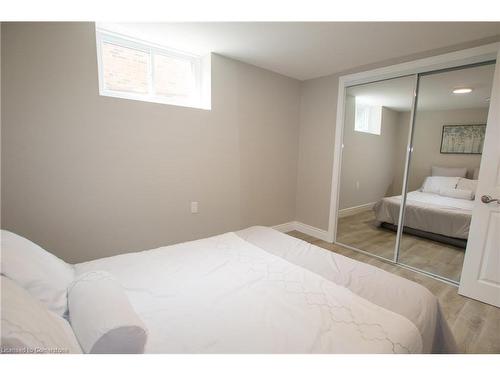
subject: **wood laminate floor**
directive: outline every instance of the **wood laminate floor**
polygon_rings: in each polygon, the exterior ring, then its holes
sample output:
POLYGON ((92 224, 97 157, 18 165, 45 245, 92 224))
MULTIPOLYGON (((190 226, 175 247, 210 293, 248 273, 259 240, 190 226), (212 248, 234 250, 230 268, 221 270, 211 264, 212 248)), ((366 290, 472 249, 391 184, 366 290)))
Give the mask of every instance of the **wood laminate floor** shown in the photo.
POLYGON ((421 284, 431 291, 439 300, 446 318, 458 344, 461 353, 500 353, 500 309, 459 295, 457 287, 445 283, 387 262, 338 245, 332 244, 298 232, 294 231, 288 234, 326 249, 380 268, 421 284))
MULTIPOLYGON (((465 250, 461 248, 437 242, 408 234, 403 234, 400 248, 399 261, 404 264, 442 276, 455 281, 459 281, 464 258, 465 250)), ((396 237, 396 233, 390 230, 379 227, 376 223, 374 214, 371 209, 357 214, 344 217, 339 219, 337 239, 339 243, 345 244, 388 259, 393 259, 396 237)))

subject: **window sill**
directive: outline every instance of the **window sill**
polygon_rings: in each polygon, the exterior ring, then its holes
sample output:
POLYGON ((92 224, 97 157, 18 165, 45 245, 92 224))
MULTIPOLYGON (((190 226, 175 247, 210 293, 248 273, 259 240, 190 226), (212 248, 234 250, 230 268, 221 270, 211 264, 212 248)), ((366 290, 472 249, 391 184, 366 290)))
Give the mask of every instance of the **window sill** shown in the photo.
POLYGON ((211 110, 211 106, 209 102, 205 104, 173 100, 157 97, 146 97, 139 95, 129 94, 110 91, 105 90, 101 90, 99 94, 100 96, 139 101, 144 102, 159 104, 164 104, 181 107, 198 109, 205 110, 211 110))

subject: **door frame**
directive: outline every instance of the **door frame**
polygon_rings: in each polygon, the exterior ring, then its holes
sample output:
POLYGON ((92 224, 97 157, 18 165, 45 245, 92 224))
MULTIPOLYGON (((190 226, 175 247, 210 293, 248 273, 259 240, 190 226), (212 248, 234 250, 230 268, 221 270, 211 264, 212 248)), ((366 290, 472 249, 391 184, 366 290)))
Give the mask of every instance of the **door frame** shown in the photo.
POLYGON ((500 42, 497 42, 476 47, 416 60, 409 62, 398 64, 362 72, 341 76, 338 80, 338 91, 334 146, 329 216, 329 222, 327 234, 327 241, 331 243, 336 243, 337 217, 339 209, 339 198, 342 157, 343 132, 344 124, 346 91, 347 87, 355 85, 369 83, 378 81, 421 73, 495 60, 500 49, 500 42))

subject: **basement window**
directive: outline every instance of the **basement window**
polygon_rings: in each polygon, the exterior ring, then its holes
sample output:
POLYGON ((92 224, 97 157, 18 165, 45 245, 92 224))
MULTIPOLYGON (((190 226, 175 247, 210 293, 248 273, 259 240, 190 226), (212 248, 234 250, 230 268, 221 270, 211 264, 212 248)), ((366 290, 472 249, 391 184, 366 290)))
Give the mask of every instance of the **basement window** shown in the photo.
POLYGON ((382 110, 382 106, 372 105, 357 96, 355 99, 355 131, 379 135, 381 134, 382 110))
POLYGON ((96 29, 99 82, 100 95, 105 96, 204 109, 210 109, 210 56, 203 57, 180 52, 99 29, 96 29))

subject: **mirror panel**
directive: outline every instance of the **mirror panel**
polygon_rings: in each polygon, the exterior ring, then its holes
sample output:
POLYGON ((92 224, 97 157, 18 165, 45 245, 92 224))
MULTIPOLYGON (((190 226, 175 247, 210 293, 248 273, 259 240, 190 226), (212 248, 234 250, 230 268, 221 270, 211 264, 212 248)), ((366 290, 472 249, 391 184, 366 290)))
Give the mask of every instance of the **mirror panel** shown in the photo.
POLYGON ((399 208, 395 205, 385 205, 381 203, 383 198, 394 196, 401 196, 408 140, 408 132, 415 80, 415 76, 409 76, 350 87, 346 91, 345 117, 343 133, 343 143, 336 239, 338 243, 350 246, 387 259, 394 259, 396 239, 395 227, 399 219, 399 208), (386 227, 380 226, 384 222, 392 224, 386 227))
POLYGON ((489 64, 421 75, 419 79, 419 86, 413 133, 412 146, 413 150, 409 164, 407 194, 404 219, 404 232, 400 240, 399 259, 400 263, 458 282, 460 278, 471 217, 478 170, 480 166, 482 145, 489 106, 489 101, 495 65, 489 64), (457 89, 472 89, 467 93, 452 93, 457 89))

